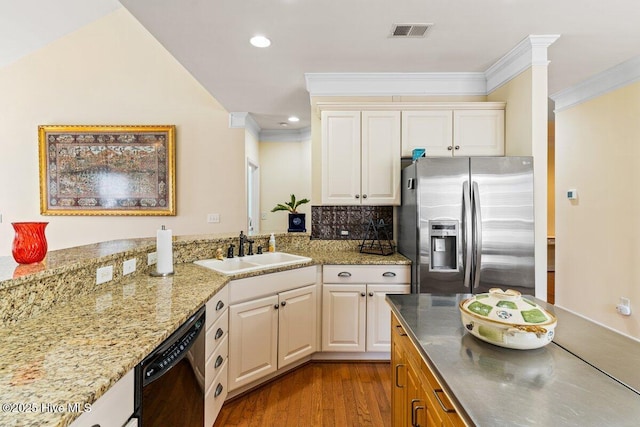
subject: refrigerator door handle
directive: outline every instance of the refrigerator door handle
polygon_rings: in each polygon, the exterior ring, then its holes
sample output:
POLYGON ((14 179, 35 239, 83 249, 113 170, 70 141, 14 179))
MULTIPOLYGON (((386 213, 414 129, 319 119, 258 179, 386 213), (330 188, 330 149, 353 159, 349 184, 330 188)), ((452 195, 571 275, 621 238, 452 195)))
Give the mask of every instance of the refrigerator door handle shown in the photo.
POLYGON ((471 200, 469 182, 464 180, 463 187, 463 209, 464 251, 463 267, 464 269, 464 287, 470 288, 472 256, 472 229, 471 200))
POLYGON ((473 289, 479 288, 480 280, 480 273, 482 246, 482 224, 480 204, 479 188, 477 182, 473 182, 473 185, 471 195, 473 205, 474 229, 474 245, 476 252, 474 261, 474 280, 473 289))

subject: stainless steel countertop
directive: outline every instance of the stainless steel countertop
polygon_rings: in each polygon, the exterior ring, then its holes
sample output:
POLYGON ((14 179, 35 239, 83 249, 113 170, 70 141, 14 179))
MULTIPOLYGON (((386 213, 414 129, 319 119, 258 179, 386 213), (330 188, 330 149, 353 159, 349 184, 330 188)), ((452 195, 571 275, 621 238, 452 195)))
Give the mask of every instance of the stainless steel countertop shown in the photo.
MULTIPOLYGON (((462 326, 458 303, 468 295, 437 296, 412 294, 408 295, 387 295, 387 301, 452 400, 464 420, 470 425, 487 427, 506 426, 637 426, 640 419, 640 394, 592 366, 599 362, 597 357, 588 363, 554 342, 542 348, 533 350, 512 350, 488 344, 468 334, 462 326)), ((586 329, 591 323, 564 310, 558 309, 537 300, 551 311, 561 312, 555 336, 570 337, 570 328, 578 325, 586 329)), ((572 352, 595 356, 584 348, 601 345, 598 341, 570 339, 565 344, 572 352)), ((609 353, 624 359, 624 351, 620 348, 609 348, 609 353)), ((613 337, 610 342, 622 343, 613 337)))

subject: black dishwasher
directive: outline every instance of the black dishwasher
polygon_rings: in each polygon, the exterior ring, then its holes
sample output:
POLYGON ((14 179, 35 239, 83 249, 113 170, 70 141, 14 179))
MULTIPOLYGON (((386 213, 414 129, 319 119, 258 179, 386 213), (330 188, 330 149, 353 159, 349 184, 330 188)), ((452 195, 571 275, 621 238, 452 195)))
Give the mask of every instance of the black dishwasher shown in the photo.
POLYGON ((135 413, 140 427, 200 427, 204 426, 205 336, 205 307, 203 306, 170 336, 144 359, 135 369, 135 413))

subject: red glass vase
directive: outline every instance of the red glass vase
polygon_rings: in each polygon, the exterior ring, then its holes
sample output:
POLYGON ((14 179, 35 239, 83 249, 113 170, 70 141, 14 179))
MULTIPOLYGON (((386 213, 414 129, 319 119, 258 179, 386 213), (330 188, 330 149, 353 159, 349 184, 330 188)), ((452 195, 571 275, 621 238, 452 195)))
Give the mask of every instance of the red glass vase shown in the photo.
POLYGON ((48 249, 45 233, 45 228, 49 222, 12 222, 15 232, 12 249, 12 254, 16 262, 23 264, 30 264, 42 261, 45 257, 48 249))

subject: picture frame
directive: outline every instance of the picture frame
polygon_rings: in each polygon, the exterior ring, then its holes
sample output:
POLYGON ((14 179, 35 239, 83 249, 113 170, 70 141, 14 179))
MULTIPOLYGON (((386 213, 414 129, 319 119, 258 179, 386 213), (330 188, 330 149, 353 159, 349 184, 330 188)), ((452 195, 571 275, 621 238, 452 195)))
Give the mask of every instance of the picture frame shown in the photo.
POLYGON ((39 151, 40 197, 41 215, 137 215, 176 216, 175 125, 42 125, 38 127, 39 151))

